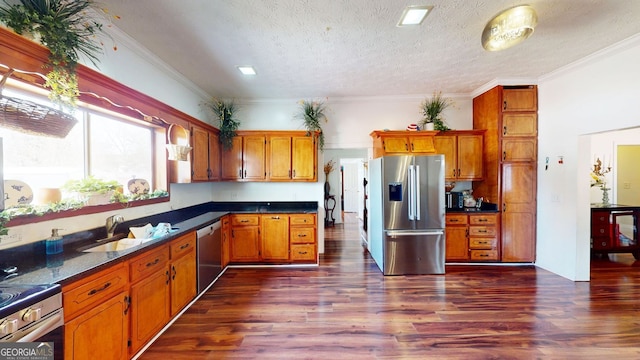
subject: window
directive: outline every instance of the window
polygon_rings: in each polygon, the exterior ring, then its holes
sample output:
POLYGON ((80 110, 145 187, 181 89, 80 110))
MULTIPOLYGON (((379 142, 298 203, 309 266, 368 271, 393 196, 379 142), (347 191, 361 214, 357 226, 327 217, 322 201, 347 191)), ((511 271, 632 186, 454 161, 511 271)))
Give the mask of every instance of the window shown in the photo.
MULTIPOLYGON (((60 138, 33 134, 0 126, 0 135, 3 139, 4 162, 3 167, 5 184, 14 185, 14 189, 6 189, 5 200, 5 208, 27 204, 42 205, 42 198, 39 193, 45 194, 49 188, 61 188, 67 181, 81 179, 89 177, 116 182, 122 186, 123 194, 139 199, 142 192, 146 190, 139 187, 140 180, 136 181, 136 187, 129 190, 127 185, 131 179, 142 179, 149 184, 148 191, 163 190, 167 179, 158 174, 156 167, 158 132, 165 133, 163 128, 117 114, 93 108, 79 107, 75 112, 77 122, 66 137, 60 138)), ((51 106, 47 98, 17 90, 4 89, 4 95, 24 99, 47 106, 51 106)))

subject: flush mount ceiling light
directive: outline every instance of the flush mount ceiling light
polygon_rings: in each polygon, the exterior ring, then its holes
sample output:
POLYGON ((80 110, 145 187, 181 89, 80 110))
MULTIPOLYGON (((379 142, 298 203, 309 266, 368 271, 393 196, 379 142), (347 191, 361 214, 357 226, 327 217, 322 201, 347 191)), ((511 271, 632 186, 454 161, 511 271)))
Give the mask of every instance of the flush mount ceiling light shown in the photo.
POLYGON ((409 6, 404 9, 401 17, 399 22, 397 24, 398 27, 406 26, 419 25, 423 22, 424 18, 430 13, 434 6, 409 6))
POLYGON ((497 15, 487 23, 482 34, 481 42, 485 50, 490 51, 497 51, 505 49, 515 45, 525 40, 532 34, 537 23, 537 15, 534 9, 528 5, 520 5, 508 9, 497 15))
POLYGON ((244 75, 256 75, 256 73, 255 69, 251 66, 237 66, 238 70, 244 75))

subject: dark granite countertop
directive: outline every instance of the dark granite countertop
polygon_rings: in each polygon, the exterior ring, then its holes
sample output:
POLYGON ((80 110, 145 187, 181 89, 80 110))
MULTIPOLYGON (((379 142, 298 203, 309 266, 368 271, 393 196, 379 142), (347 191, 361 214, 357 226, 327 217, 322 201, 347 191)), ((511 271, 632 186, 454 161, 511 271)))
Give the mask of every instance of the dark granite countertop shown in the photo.
POLYGON ((446 213, 466 213, 470 214, 485 213, 496 213, 500 212, 496 209, 486 209, 468 208, 464 208, 462 209, 448 209, 447 208, 446 213))
POLYGON ((223 216, 229 213, 317 213, 318 202, 212 202, 127 221, 116 228, 115 234, 128 232, 129 227, 144 225, 149 223, 155 226, 160 222, 169 222, 175 230, 167 235, 121 251, 95 252, 82 252, 93 245, 97 245, 96 240, 106 238, 106 230, 102 227, 72 234, 64 235, 63 253, 55 255, 46 255, 44 240, 0 251, 0 258, 3 265, 12 265, 18 268, 16 275, 0 279, 0 284, 40 284, 67 283, 93 272, 129 259, 141 251, 162 245, 180 236, 208 225, 218 220, 223 216))

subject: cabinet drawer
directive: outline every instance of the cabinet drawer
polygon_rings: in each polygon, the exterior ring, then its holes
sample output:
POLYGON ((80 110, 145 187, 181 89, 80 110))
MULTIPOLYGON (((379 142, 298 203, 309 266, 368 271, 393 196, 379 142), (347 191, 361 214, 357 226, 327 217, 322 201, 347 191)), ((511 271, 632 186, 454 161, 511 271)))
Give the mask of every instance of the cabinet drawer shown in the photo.
POLYGON ((591 221, 592 225, 599 224, 609 224, 610 222, 610 213, 608 212, 593 212, 591 217, 591 221))
POLYGON ((195 250, 196 240, 196 234, 193 232, 182 236, 172 241, 170 245, 171 253, 171 259, 175 259, 183 255, 195 250))
POLYGON ((487 249, 491 250, 497 248, 497 239, 495 238, 470 238, 469 241, 469 248, 472 249, 487 249))
POLYGON ((167 266, 169 259, 169 247, 164 246, 156 250, 151 251, 135 258, 130 261, 130 271, 131 283, 144 278, 167 266))
POLYGON ((607 249, 612 248, 611 239, 607 237, 594 237, 592 240, 592 246, 594 250, 598 250, 607 249))
POLYGON ((468 218, 466 214, 447 214, 445 218, 446 222, 446 224, 451 225, 465 225, 467 224, 467 220, 468 218))
POLYGON ((290 215, 290 225, 314 225, 315 223, 315 214, 292 214, 294 215, 290 215))
POLYGON ((125 262, 115 266, 63 287, 63 302, 65 322, 84 312, 89 310, 97 305, 122 292, 128 290, 128 269, 125 262))
POLYGON ((471 250, 470 253, 470 260, 473 261, 497 261, 498 259, 498 251, 496 250, 471 250))
POLYGON ((469 236, 495 236, 496 234, 496 227, 492 226, 470 226, 469 229, 469 236))
POLYGON ((297 228, 290 228, 290 243, 315 243, 315 228, 305 227, 301 227, 297 228))
POLYGON ((591 230, 591 236, 594 237, 603 236, 607 236, 607 237, 612 235, 612 225, 610 224, 593 224, 591 230))
POLYGON ((259 220, 260 216, 256 214, 234 214, 231 218, 231 222, 232 226, 258 226, 259 224, 259 220))
POLYGON ((301 245, 291 245, 291 261, 315 261, 316 257, 315 244, 305 244, 301 245))
POLYGON ((469 218, 469 223, 472 225, 495 225, 497 222, 497 216, 495 215, 470 215, 469 218))

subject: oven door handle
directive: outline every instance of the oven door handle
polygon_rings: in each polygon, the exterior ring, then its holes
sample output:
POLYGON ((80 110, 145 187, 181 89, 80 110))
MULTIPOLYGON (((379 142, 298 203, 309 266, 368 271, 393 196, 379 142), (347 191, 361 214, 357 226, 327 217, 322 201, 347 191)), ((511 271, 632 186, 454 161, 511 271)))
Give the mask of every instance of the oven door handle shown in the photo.
POLYGON ((17 342, 32 342, 56 329, 64 324, 63 314, 62 310, 58 310, 58 311, 40 323, 36 324, 35 329, 31 332, 19 339, 17 339, 17 342))

